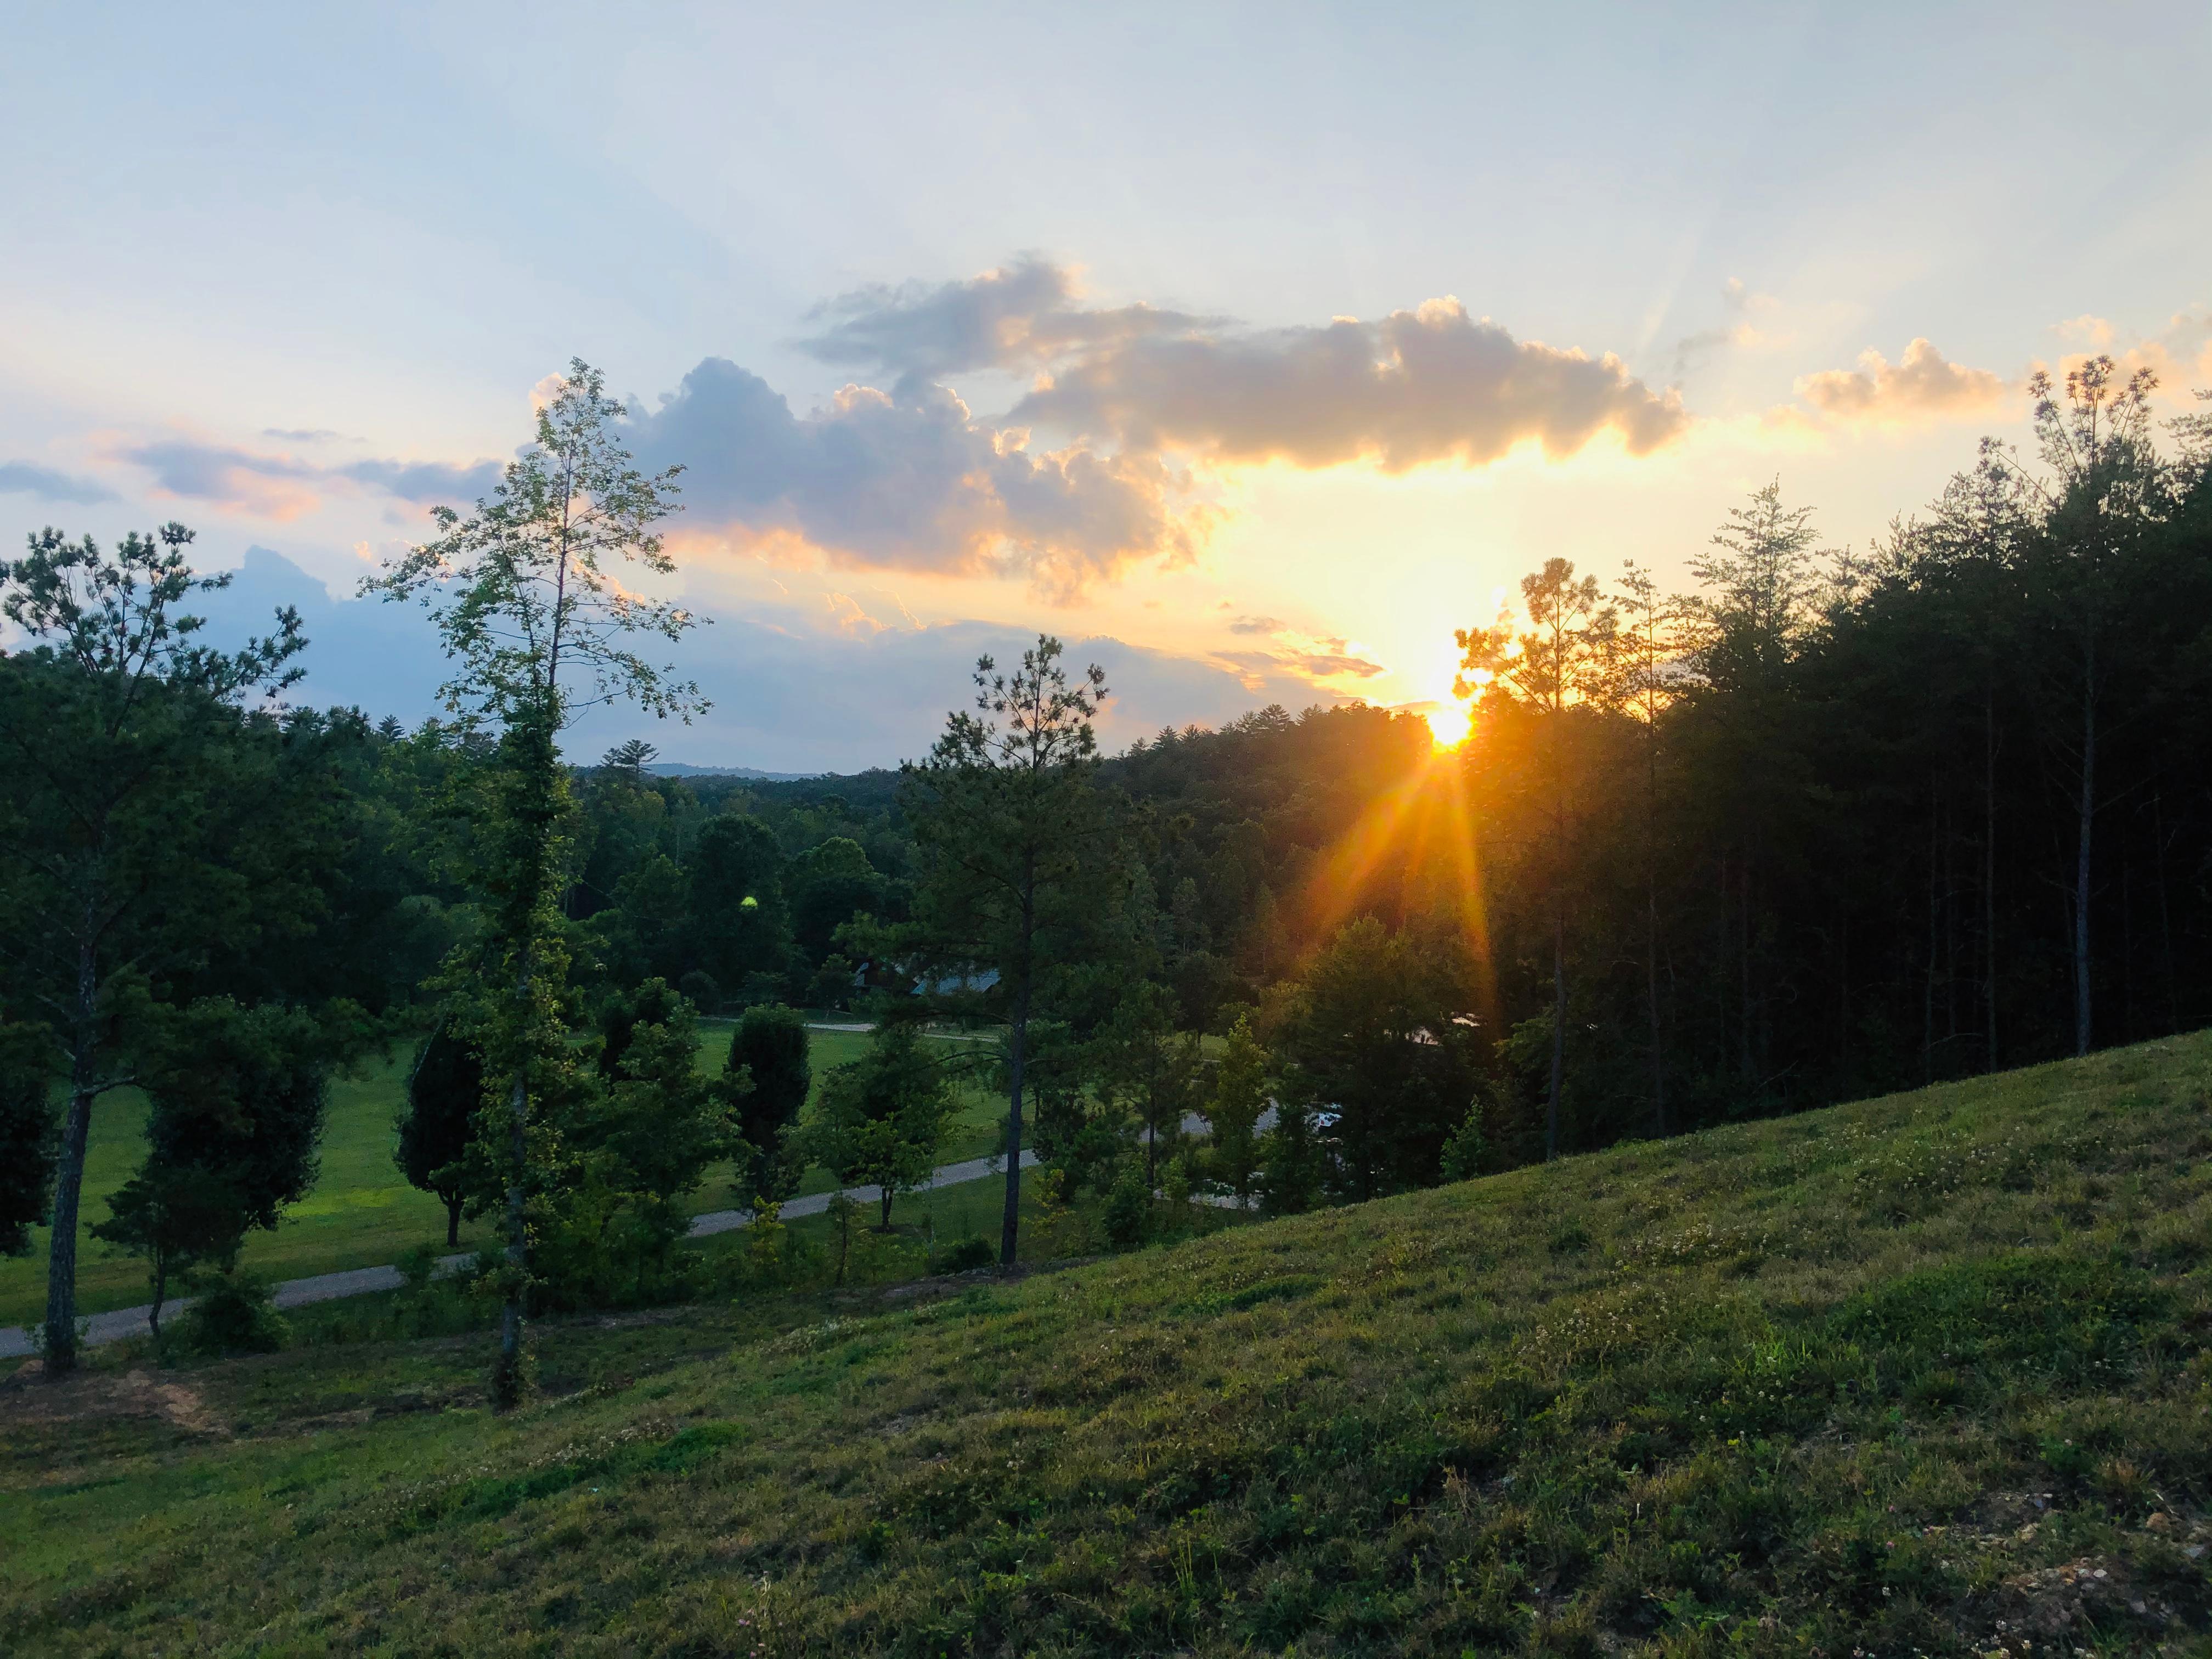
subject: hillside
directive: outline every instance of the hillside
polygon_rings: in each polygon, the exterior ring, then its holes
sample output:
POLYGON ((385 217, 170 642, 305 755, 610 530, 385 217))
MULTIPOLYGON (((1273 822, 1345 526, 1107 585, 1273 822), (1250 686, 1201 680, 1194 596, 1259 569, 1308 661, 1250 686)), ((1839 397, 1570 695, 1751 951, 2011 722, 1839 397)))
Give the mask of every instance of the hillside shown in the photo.
POLYGON ((1848 1654, 2203 1651, 2212 1620, 2204 1560, 2212 1489, 2211 1034, 1607 1153, 933 1298, 896 1291, 560 1325, 544 1334, 552 1396, 505 1420, 481 1409, 472 1342, 305 1350, 166 1376, 94 1374, 64 1390, 0 1389, 0 1648, 15 1652, 935 1654, 1606 1652, 1848 1654))

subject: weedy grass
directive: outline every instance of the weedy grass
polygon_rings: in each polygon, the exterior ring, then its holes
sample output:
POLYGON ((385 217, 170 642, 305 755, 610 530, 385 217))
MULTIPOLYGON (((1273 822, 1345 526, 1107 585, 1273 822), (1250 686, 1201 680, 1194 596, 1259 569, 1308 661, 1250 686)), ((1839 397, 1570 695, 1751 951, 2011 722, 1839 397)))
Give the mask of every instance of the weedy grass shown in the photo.
POLYGON ((117 1371, 0 1394, 0 1648, 46 1654, 1249 1654, 2055 1655, 2208 1651, 2211 1475, 2212 1036, 2197 1036, 1875 1102, 1608 1152, 1016 1280, 970 1279, 569 1322, 544 1334, 546 1395, 506 1419, 482 1409, 479 1337, 303 1350, 175 1372, 117 1371))

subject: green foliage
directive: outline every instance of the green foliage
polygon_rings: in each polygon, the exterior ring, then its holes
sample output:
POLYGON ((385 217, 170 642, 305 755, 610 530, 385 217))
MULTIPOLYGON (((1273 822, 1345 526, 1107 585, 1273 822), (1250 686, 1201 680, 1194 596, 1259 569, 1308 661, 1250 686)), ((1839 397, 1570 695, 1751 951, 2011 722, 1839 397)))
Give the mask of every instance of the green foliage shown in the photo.
POLYGON ((607 1046, 617 1051, 611 1075, 568 1094, 548 1125, 556 1137, 562 1163, 537 1205, 536 1253, 544 1296, 558 1306, 662 1300, 692 1287, 690 1266, 678 1251, 690 1224, 682 1200, 699 1188, 711 1165, 746 1151, 738 1135, 742 1077, 701 1075, 696 1012, 663 982, 652 980, 609 1012, 607 1046))
POLYGON ((1444 1146, 1441 1164, 1441 1173, 1445 1181, 1471 1180, 1481 1173, 1485 1146, 1481 1110, 1479 1102, 1467 1115, 1444 1146))
POLYGON ((989 1242, 979 1237, 969 1237, 957 1242, 942 1253, 936 1262, 936 1271, 948 1274, 957 1274, 989 1267, 996 1261, 997 1253, 989 1242))
POLYGON ((1392 934, 1373 918, 1362 918, 1341 929, 1300 982, 1277 1046, 1285 1064, 1284 1088, 1314 1112, 1328 1114, 1329 1153, 1322 1181, 1335 1195, 1358 1200, 1434 1182, 1440 1174, 1443 1145, 1457 1127, 1476 1076, 1466 1029, 1459 1021, 1464 1000, 1439 955, 1407 933, 1392 934))
POLYGON ((1259 1169, 1259 1138, 1255 1124, 1268 1103, 1271 1058, 1252 1033, 1248 1015, 1239 1014, 1230 1030, 1222 1054, 1216 1062, 1204 1107, 1210 1130, 1207 1153, 1208 1172, 1241 1201, 1250 1198, 1259 1169))
POLYGON ((813 1158, 827 1166, 843 1185, 873 1185, 880 1188, 880 1227, 888 1230, 895 1196, 927 1184, 955 1105, 945 1057, 925 1048, 911 1024, 888 1023, 879 1026, 861 1058, 828 1073, 805 1138, 813 1158))
POLYGON ((1152 1194, 1141 1162, 1133 1158, 1124 1164, 1107 1194, 1101 1223, 1105 1239, 1113 1249, 1126 1251, 1141 1247, 1152 1231, 1152 1194))
POLYGON ((740 1200, 749 1203, 761 1198, 786 1198, 794 1190, 801 1170, 791 1156, 788 1145, 812 1086, 810 1040, 802 1012, 781 1005, 761 1005, 745 1009, 732 1035, 726 1067, 732 1076, 745 1075, 751 1084, 738 1106, 741 1133, 752 1154, 736 1173, 740 1200))
POLYGON ((1279 1102, 1275 1123, 1261 1139, 1261 1180, 1263 1212, 1271 1216, 1295 1215, 1312 1208, 1322 1198, 1328 1162, 1326 1152, 1317 1139, 1312 1109, 1293 1097, 1279 1102))
POLYGON ((921 878, 910 922, 878 940, 945 1005, 963 1010, 991 1005, 1008 1023, 1009 1107, 1002 1261, 1018 1257, 1023 1079, 1030 1019, 1051 1014, 1048 1003, 1070 968, 1098 965, 1098 945, 1121 917, 1123 823, 1113 803, 1096 791, 1095 714, 1109 693, 1096 664, 1071 685, 1059 640, 1042 635, 1011 674, 981 657, 974 673, 975 712, 954 711, 924 763, 902 768, 903 801, 915 830, 921 878))
POLYGON ((52 1036, 42 1025, 0 1024, 0 1255, 24 1255, 32 1250, 31 1228, 46 1222, 50 1207, 58 1123, 53 1101, 52 1036))
POLYGON ((726 989, 744 987, 755 975, 781 975, 790 950, 790 921, 785 890, 784 859, 772 831, 757 817, 725 812, 702 828, 688 863, 692 947, 701 967, 726 989))
POLYGON ((228 1271, 204 1284, 185 1314, 176 1321, 173 1332, 175 1346, 185 1353, 272 1353, 283 1346, 289 1324, 274 1307, 271 1287, 257 1275, 228 1271))
POLYGON ((447 1209, 447 1246, 457 1246, 459 1222, 469 1189, 465 1159, 476 1137, 476 1120, 485 1098, 483 1059, 473 1045, 453 1029, 450 1021, 442 1021, 420 1048, 408 1077, 405 1109, 399 1121, 395 1163, 412 1187, 434 1194, 447 1209))
POLYGON ((151 1158, 109 1200, 109 1218, 91 1228, 92 1236, 147 1262, 152 1301, 148 1322, 158 1337, 164 1305, 177 1288, 189 1286, 198 1268, 212 1265, 227 1272, 234 1267, 246 1226, 246 1205, 237 1188, 219 1171, 198 1164, 173 1164, 151 1158))

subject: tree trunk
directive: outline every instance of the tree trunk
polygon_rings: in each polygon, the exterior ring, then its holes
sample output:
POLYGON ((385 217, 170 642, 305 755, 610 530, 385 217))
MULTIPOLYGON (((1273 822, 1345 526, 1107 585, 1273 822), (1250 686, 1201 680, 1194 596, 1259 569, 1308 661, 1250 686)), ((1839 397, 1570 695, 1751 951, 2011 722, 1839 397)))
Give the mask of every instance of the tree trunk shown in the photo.
POLYGON ((895 1194, 890 1183, 886 1182, 879 1187, 880 1217, 878 1232, 888 1233, 890 1230, 890 1219, 895 1194))
POLYGON ((2082 746, 2077 805, 2077 852, 2072 921, 2075 1016, 2075 1054, 2086 1055, 2092 1042, 2092 1011, 2090 901, 2097 734, 2097 705, 2093 644, 2084 682, 2082 746))
POLYGON ((1993 697, 1984 692, 1984 823, 1983 885, 1985 946, 1985 1071, 1995 1072, 1998 1062, 1998 952, 1995 843, 1996 817, 1996 743, 1993 697))
POLYGON ((458 1234, 463 1204, 462 1198, 457 1195, 446 1200, 448 1224, 447 1243, 448 1249, 457 1249, 459 1241, 458 1234))
POLYGON ((166 1300, 167 1276, 167 1261, 157 1249, 153 1259, 152 1302, 149 1310, 149 1324, 151 1334, 158 1341, 161 1333, 161 1316, 166 1300))
POLYGON ((52 1217, 45 1349, 45 1374, 50 1377, 72 1370, 77 1363, 75 1285, 81 1194, 94 1091, 81 1086, 72 1091, 58 1158, 52 1217))
POLYGON ((1030 1008, 1030 988, 1025 947, 1022 981, 1016 989, 1009 1044, 1009 1107, 1006 1156, 1006 1164, 1001 1239, 1001 1265, 1012 1267, 1018 1258, 1023 1120, 1022 1112, 1026 1029, 1030 1008))
POLYGON ((1567 1010, 1564 956, 1564 918, 1555 913, 1553 921, 1554 986, 1553 1034, 1547 1115, 1546 1161, 1554 1160, 1559 1152, 1561 1097, 1563 1086, 1565 1034, 1567 1010))
POLYGON ((70 1100, 57 1159, 50 1254, 44 1372, 49 1378, 73 1370, 77 1364, 75 1284, 82 1189, 92 1108, 98 1093, 98 964, 95 951, 96 914, 88 900, 80 933, 72 1039, 70 1100))
MULTIPOLYGON (((506 1196, 507 1243, 505 1255, 510 1278, 501 1310, 500 1346, 493 1387, 495 1406, 503 1410, 519 1403, 523 1391, 524 1284, 528 1261, 525 1179, 527 1154, 527 1073, 519 1069, 511 1088, 508 1152, 510 1169, 506 1196)), ((526 972, 522 979, 525 997, 528 981, 526 972)))

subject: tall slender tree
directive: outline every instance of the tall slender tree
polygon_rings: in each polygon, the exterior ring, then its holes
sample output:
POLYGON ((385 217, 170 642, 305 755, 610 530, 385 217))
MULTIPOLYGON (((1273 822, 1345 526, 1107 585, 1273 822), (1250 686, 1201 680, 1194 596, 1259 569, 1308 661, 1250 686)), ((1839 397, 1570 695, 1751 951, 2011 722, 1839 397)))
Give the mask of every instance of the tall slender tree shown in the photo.
POLYGON ((1465 697, 1486 684, 1516 698, 1540 716, 1545 728, 1551 824, 1544 873, 1549 901, 1553 969, 1552 1050, 1546 1121, 1546 1158, 1558 1156, 1568 1002, 1566 961, 1571 807, 1566 757, 1571 704, 1607 698, 1613 686, 1619 612, 1606 602, 1595 576, 1576 580, 1573 562, 1555 556, 1520 584, 1529 628, 1517 634, 1505 624, 1455 633, 1462 659, 1455 692, 1465 697))
POLYGON ((2053 476, 2046 482, 2021 474, 2045 508, 2033 558, 2039 589, 2060 641, 2075 706, 2070 734, 2058 742, 2072 784, 2075 836, 2069 911, 2075 1054, 2087 1054, 2094 1032, 2092 925, 2096 818, 2106 781, 2100 777, 2100 756, 2111 717, 2106 702, 2121 653, 2115 636, 2123 625, 2126 586, 2136 545, 2160 514, 2166 470, 2150 440, 2149 394, 2158 384, 2152 370, 2138 368, 2123 383, 2111 358, 2100 355, 2067 373, 2063 404, 2048 374, 2039 369, 2029 381, 2040 455, 2053 476))
POLYGON ((1097 751, 1093 720, 1109 693, 1103 671, 1094 665, 1071 682, 1059 640, 1042 635, 1012 672, 1001 672, 988 655, 976 663, 975 712, 955 711, 925 761, 904 769, 908 805, 925 866, 911 924, 895 936, 932 985, 963 987, 981 969, 996 974, 991 994, 1006 1021, 1008 1107, 1000 1260, 1011 1267, 1018 1253, 1026 1045, 1041 989, 1052 969, 1073 956, 1072 943, 1097 924, 1085 903, 1116 866, 1119 822, 1094 784, 1097 751))
POLYGON ((1642 872, 1645 902, 1644 939, 1645 998, 1655 1132, 1662 1137, 1671 1132, 1666 1091, 1666 1058, 1660 986, 1660 929, 1659 909, 1660 822, 1659 770, 1662 740, 1662 717, 1671 699, 1670 681, 1680 653, 1678 601, 1662 594, 1650 574, 1632 561, 1626 562, 1613 605, 1622 620, 1618 639, 1619 679, 1612 697, 1638 720, 1644 763, 1642 821, 1642 872))
POLYGON ((640 596, 621 580, 625 565, 662 578, 675 569, 655 526, 675 509, 677 467, 651 476, 637 469, 619 434, 624 407, 605 394, 602 374, 577 359, 538 408, 534 441, 505 469, 501 483, 465 517, 448 506, 433 510, 441 535, 396 558, 363 584, 363 592, 419 602, 430 612, 454 669, 441 690, 465 729, 495 728, 499 736, 483 881, 492 900, 490 939, 483 957, 457 967, 475 1007, 489 1089, 480 1130, 497 1149, 504 1176, 507 1243, 495 1400, 511 1407, 526 1388, 523 1348, 538 1172, 554 1160, 550 1127, 533 1127, 533 1103, 570 1090, 576 1063, 567 1037, 562 994, 568 961, 558 924, 569 792, 559 751, 560 732, 585 707, 625 700, 659 717, 688 719, 705 706, 695 686, 639 653, 641 639, 678 640, 696 619, 675 602, 640 596))

